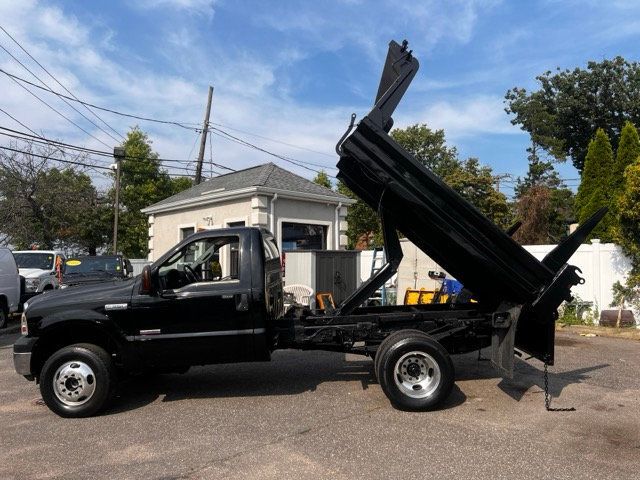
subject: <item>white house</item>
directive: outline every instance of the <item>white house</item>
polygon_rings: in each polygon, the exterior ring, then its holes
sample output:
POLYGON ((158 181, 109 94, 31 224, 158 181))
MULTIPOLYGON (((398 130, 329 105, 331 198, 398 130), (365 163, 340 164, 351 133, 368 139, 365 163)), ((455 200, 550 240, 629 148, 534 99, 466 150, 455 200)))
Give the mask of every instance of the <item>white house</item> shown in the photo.
POLYGON ((347 244, 347 208, 354 200, 285 170, 272 163, 268 163, 216 177, 141 210, 149 216, 149 261, 156 259, 183 238, 199 230, 236 226, 257 226, 267 228, 275 234, 280 251, 323 249, 345 249, 347 244))

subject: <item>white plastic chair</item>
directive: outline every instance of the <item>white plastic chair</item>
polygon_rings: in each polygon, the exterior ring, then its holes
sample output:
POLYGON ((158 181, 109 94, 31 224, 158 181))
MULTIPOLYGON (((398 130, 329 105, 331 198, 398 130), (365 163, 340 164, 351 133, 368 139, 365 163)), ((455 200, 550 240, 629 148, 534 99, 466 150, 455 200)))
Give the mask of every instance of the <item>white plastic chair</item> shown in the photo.
POLYGON ((311 300, 313 297, 313 289, 309 286, 298 284, 284 286, 283 288, 284 292, 293 293, 296 303, 307 306, 310 306, 311 300))

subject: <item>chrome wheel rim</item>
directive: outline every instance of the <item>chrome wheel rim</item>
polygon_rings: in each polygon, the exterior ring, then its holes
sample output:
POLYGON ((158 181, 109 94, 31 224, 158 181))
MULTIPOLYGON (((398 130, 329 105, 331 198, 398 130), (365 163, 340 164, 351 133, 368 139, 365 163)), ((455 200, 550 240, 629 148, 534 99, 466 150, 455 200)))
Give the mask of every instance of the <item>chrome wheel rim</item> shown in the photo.
POLYGON ((56 397, 64 404, 68 406, 79 406, 89 401, 95 392, 96 382, 94 371, 85 363, 80 361, 71 361, 65 363, 58 368, 53 379, 53 387, 56 397))
POLYGON ((403 394, 412 398, 422 399, 431 396, 435 392, 439 385, 441 380, 441 372, 437 363, 433 357, 421 351, 413 351, 403 355, 396 363, 394 371, 394 377, 396 385, 403 394))

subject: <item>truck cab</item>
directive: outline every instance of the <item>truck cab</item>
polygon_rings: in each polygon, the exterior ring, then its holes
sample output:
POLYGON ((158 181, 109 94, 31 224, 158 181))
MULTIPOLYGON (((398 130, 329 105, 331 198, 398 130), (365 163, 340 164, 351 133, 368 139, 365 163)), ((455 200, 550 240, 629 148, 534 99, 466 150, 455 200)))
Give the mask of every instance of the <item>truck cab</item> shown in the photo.
POLYGON ((271 324, 284 313, 280 258, 272 235, 265 230, 249 227, 239 227, 196 233, 179 243, 136 277, 106 284, 98 284, 62 289, 33 299, 26 304, 22 319, 22 336, 14 346, 14 364, 18 373, 39 381, 44 400, 51 409, 62 416, 88 416, 103 408, 114 387, 108 382, 93 386, 96 378, 113 378, 117 373, 142 374, 150 370, 183 371, 194 365, 234 362, 269 360, 275 341, 271 324), (76 378, 71 382, 55 382, 61 377, 76 378), (106 360, 110 372, 103 372, 106 360))

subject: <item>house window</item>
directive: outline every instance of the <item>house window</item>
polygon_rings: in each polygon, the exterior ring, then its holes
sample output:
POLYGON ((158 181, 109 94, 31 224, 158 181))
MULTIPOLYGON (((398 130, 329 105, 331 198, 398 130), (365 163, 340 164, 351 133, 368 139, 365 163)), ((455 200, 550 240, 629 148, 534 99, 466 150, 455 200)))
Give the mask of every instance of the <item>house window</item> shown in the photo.
POLYGON ((193 227, 187 227, 185 228, 181 228, 180 231, 180 240, 183 240, 194 233, 195 233, 195 228, 193 227))
POLYGON ((327 227, 322 225, 307 224, 287 222, 282 222, 282 251, 305 250, 322 250, 326 249, 327 227))

